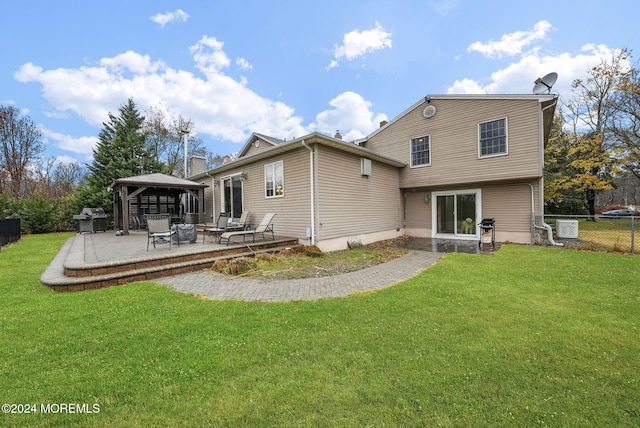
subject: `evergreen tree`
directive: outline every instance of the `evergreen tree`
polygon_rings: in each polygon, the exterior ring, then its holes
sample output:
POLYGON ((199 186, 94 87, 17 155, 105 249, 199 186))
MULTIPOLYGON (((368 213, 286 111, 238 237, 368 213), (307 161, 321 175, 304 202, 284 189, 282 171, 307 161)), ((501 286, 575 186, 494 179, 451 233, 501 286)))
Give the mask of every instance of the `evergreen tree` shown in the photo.
POLYGON ((79 190, 78 204, 83 206, 100 207, 104 208, 107 213, 112 213, 113 196, 108 188, 116 179, 162 171, 163 166, 147 148, 145 135, 142 131, 144 119, 140 114, 133 100, 129 98, 126 104, 120 106, 118 117, 109 112, 109 121, 103 124, 103 128, 98 135, 99 141, 93 152, 93 163, 88 165, 89 173, 86 182, 79 190))

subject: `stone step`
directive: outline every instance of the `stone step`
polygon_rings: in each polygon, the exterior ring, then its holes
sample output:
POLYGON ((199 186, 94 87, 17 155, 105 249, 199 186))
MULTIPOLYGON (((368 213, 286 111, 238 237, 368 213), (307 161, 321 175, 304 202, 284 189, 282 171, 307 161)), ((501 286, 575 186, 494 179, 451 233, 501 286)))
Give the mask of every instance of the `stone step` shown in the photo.
POLYGON ((66 243, 59 253, 54 261, 41 277, 43 283, 56 291, 77 291, 101 288, 129 283, 137 281, 145 281, 204 269, 210 267, 216 260, 247 256, 268 252, 276 252, 299 245, 296 239, 277 239, 273 241, 268 241, 211 248, 205 247, 202 251, 191 253, 167 254, 160 257, 131 260, 112 261, 108 263, 80 264, 75 265, 64 261, 68 256, 79 249, 74 247, 74 242, 66 243))

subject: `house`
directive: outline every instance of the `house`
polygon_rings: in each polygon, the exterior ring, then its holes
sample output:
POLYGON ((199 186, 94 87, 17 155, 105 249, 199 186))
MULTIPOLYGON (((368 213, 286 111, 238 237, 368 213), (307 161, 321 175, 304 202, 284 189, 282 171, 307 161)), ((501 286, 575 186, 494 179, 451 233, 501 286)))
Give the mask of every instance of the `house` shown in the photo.
POLYGON ((481 232, 478 223, 484 218, 495 218, 495 239, 501 242, 534 243, 534 216, 543 214, 543 153, 550 131, 557 102, 557 95, 433 95, 425 97, 363 139, 351 142, 317 133, 287 141, 253 133, 235 160, 206 172, 203 159, 193 159, 191 180, 209 185, 205 192, 206 221, 212 222, 219 212, 228 212, 236 219, 245 209, 251 212, 250 221, 257 223, 267 211, 277 213, 274 224, 277 235, 297 237, 301 243, 318 245, 324 252, 346 248, 350 241, 365 243, 407 235, 418 237, 479 240, 481 232))

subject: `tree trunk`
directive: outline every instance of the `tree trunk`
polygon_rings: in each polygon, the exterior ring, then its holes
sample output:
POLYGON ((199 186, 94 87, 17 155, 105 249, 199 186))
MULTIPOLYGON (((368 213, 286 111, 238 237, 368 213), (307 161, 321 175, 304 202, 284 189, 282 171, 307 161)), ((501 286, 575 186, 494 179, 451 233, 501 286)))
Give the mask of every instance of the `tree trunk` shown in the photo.
POLYGON ((596 221, 595 214, 595 209, 596 191, 590 188, 586 188, 584 192, 584 202, 587 209, 589 213, 588 221, 596 221))

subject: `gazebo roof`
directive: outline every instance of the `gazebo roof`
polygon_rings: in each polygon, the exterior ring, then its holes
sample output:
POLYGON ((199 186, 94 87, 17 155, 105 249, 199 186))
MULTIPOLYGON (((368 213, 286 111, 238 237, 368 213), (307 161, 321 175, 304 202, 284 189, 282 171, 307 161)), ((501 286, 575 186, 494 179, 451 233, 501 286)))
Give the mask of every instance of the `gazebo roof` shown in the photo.
POLYGON ((124 186, 134 186, 157 187, 163 188, 186 189, 205 188, 210 186, 204 184, 196 183, 196 182, 160 173, 149 174, 117 179, 111 184, 110 188, 118 188, 124 186))

